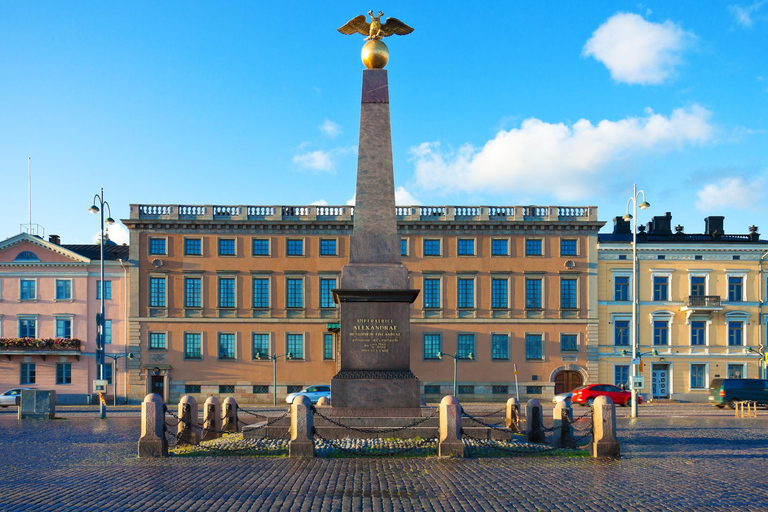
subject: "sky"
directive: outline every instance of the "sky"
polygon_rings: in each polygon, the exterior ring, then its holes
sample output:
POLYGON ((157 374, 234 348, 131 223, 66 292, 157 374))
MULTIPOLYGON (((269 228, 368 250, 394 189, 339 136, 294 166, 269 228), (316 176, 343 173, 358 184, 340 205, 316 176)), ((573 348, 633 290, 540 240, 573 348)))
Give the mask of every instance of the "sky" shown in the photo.
MULTIPOLYGON (((373 8, 414 27, 412 35, 386 37, 396 195, 398 204, 511 206, 516 205, 596 206, 608 232, 614 217, 625 214, 635 182, 652 207, 638 215, 640 225, 666 212, 689 233, 703 232, 705 216, 725 215, 725 233, 746 233, 753 223, 768 237, 764 199, 768 183, 768 0, 727 1, 431 2, 380 1, 376 6, 357 2, 147 1, 0 1, 0 240, 16 235, 28 220, 28 157, 32 168, 32 221, 68 243, 92 243, 99 234, 99 218, 86 211, 102 187, 114 219, 129 218, 129 204, 283 205, 348 204, 354 197, 364 37, 342 35, 335 30, 350 19, 373 8)), ((128 242, 127 231, 119 221, 108 233, 118 243, 128 242)))

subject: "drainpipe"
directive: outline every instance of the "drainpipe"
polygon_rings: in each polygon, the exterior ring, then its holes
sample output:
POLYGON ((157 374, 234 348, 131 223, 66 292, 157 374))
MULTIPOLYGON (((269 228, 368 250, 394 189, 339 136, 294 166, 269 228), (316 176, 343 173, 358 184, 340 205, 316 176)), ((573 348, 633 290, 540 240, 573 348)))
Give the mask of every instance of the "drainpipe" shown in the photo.
POLYGON ((759 270, 758 297, 759 301, 758 308, 758 320, 759 324, 758 331, 758 339, 759 349, 763 352, 760 354, 762 359, 759 366, 763 370, 762 373, 761 378, 766 378, 766 375, 768 368, 765 368, 765 351, 763 345, 762 335, 763 329, 763 318, 762 311, 764 300, 763 293, 764 295, 764 280, 763 261, 768 256, 768 252, 764 252, 759 259, 759 270))
POLYGON ((117 259, 124 271, 124 278, 123 282, 124 294, 124 332, 123 336, 124 354, 124 403, 127 403, 128 381, 128 351, 127 347, 128 335, 128 318, 127 313, 128 299, 127 288, 128 290, 127 272, 128 268, 125 264, 125 260, 121 259, 117 259))

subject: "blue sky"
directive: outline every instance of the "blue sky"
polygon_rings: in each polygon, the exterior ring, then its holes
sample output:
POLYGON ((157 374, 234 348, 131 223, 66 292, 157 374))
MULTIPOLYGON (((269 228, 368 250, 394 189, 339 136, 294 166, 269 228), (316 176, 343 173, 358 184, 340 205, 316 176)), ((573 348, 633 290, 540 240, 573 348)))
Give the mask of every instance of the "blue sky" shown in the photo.
MULTIPOLYGON (((334 30, 356 15, 379 8, 415 28, 411 36, 387 38, 396 187, 401 204, 456 205, 593 205, 606 222, 624 213, 635 181, 653 206, 639 217, 641 224, 669 210, 686 232, 702 232, 707 215, 725 215, 725 232, 744 233, 755 223, 768 238, 764 200, 768 185, 768 1, 720 2, 482 2, 383 2, 379 4, 227 1, 29 2, 0 1, 0 172, 3 194, 0 203, 0 240, 15 235, 27 220, 27 157, 33 158, 33 221, 68 243, 90 243, 98 229, 98 219, 86 211, 101 186, 116 218, 127 218, 130 204, 300 205, 313 203, 346 204, 354 195, 363 36, 344 36, 334 30)), ((124 227, 116 226, 111 238, 125 241, 124 227)))

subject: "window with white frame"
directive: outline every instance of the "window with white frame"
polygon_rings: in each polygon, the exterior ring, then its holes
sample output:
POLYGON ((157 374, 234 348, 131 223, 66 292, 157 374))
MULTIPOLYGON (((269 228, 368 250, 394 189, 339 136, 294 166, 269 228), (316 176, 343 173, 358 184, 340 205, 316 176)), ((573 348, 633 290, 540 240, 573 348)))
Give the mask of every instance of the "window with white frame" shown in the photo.
POLYGON ((725 318, 727 329, 727 345, 730 347, 740 347, 746 345, 746 340, 745 327, 748 323, 749 315, 741 311, 734 311, 732 312, 726 313, 725 318))
POLYGON ((29 279, 21 278, 19 281, 19 300, 36 300, 36 279, 29 279))
POLYGON ((624 273, 614 272, 613 275, 614 290, 613 299, 615 301, 622 302, 631 301, 631 289, 630 285, 631 277, 631 273, 624 273))
POLYGON ((23 316, 19 315, 18 318, 18 338, 37 338, 37 333, 36 329, 37 325, 37 316, 23 316))
POLYGON ((700 319, 690 319, 690 346, 705 346, 707 343, 707 339, 706 335, 707 331, 707 321, 700 319))
POLYGON ((630 345, 631 327, 631 317, 627 315, 616 315, 612 317, 613 331, 614 346, 621 347, 627 347, 630 345))
POLYGON ((699 389, 706 389, 708 381, 708 364, 704 363, 690 363, 690 390, 699 389))
POLYGON ((731 378, 740 379, 745 378, 746 374, 745 367, 745 363, 727 363, 727 378, 731 378))
POLYGON ((21 362, 20 365, 20 385, 31 385, 36 383, 36 367, 35 363, 27 362, 21 362))
POLYGON ((707 296, 707 288, 708 274, 689 274, 690 290, 690 296, 707 296))
POLYGON ((64 317, 55 317, 55 338, 63 338, 70 339, 72 334, 72 318, 68 316, 64 317))
POLYGON ((614 385, 621 388, 623 385, 625 389, 629 389, 629 381, 630 369, 629 365, 614 365, 614 385))
POLYGON ((662 346, 670 346, 670 341, 671 325, 673 318, 673 314, 666 311, 659 311, 653 313, 651 316, 651 324, 653 336, 653 345, 657 347, 662 346))
POLYGON ((728 296, 727 300, 730 302, 742 302, 746 300, 745 279, 746 275, 742 273, 727 273, 727 290, 728 296))
POLYGON ((55 300, 72 300, 72 279, 55 279, 55 300))
POLYGON ((671 276, 670 274, 654 273, 652 275, 652 297, 653 301, 669 301, 669 291, 671 276))

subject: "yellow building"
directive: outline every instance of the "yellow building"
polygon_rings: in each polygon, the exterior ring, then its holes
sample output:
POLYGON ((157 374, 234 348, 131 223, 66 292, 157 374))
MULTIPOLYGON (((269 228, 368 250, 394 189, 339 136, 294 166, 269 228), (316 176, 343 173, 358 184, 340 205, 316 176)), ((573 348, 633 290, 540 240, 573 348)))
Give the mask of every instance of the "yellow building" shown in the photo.
MULTIPOLYGON (((723 217, 707 217, 703 234, 685 234, 681 225, 671 229, 671 215, 653 217, 647 227, 639 226, 637 237, 638 316, 637 326, 641 374, 645 379, 645 387, 639 391, 647 399, 674 399, 706 402, 710 380, 718 377, 757 378, 763 374, 763 349, 765 332, 762 313, 766 287, 763 265, 768 245, 759 239, 756 226, 751 226, 749 234, 729 235, 723 233, 723 217)), ((598 253, 599 378, 601 382, 628 386, 631 373, 632 311, 632 235, 629 222, 617 216, 613 233, 599 235, 598 253)))

